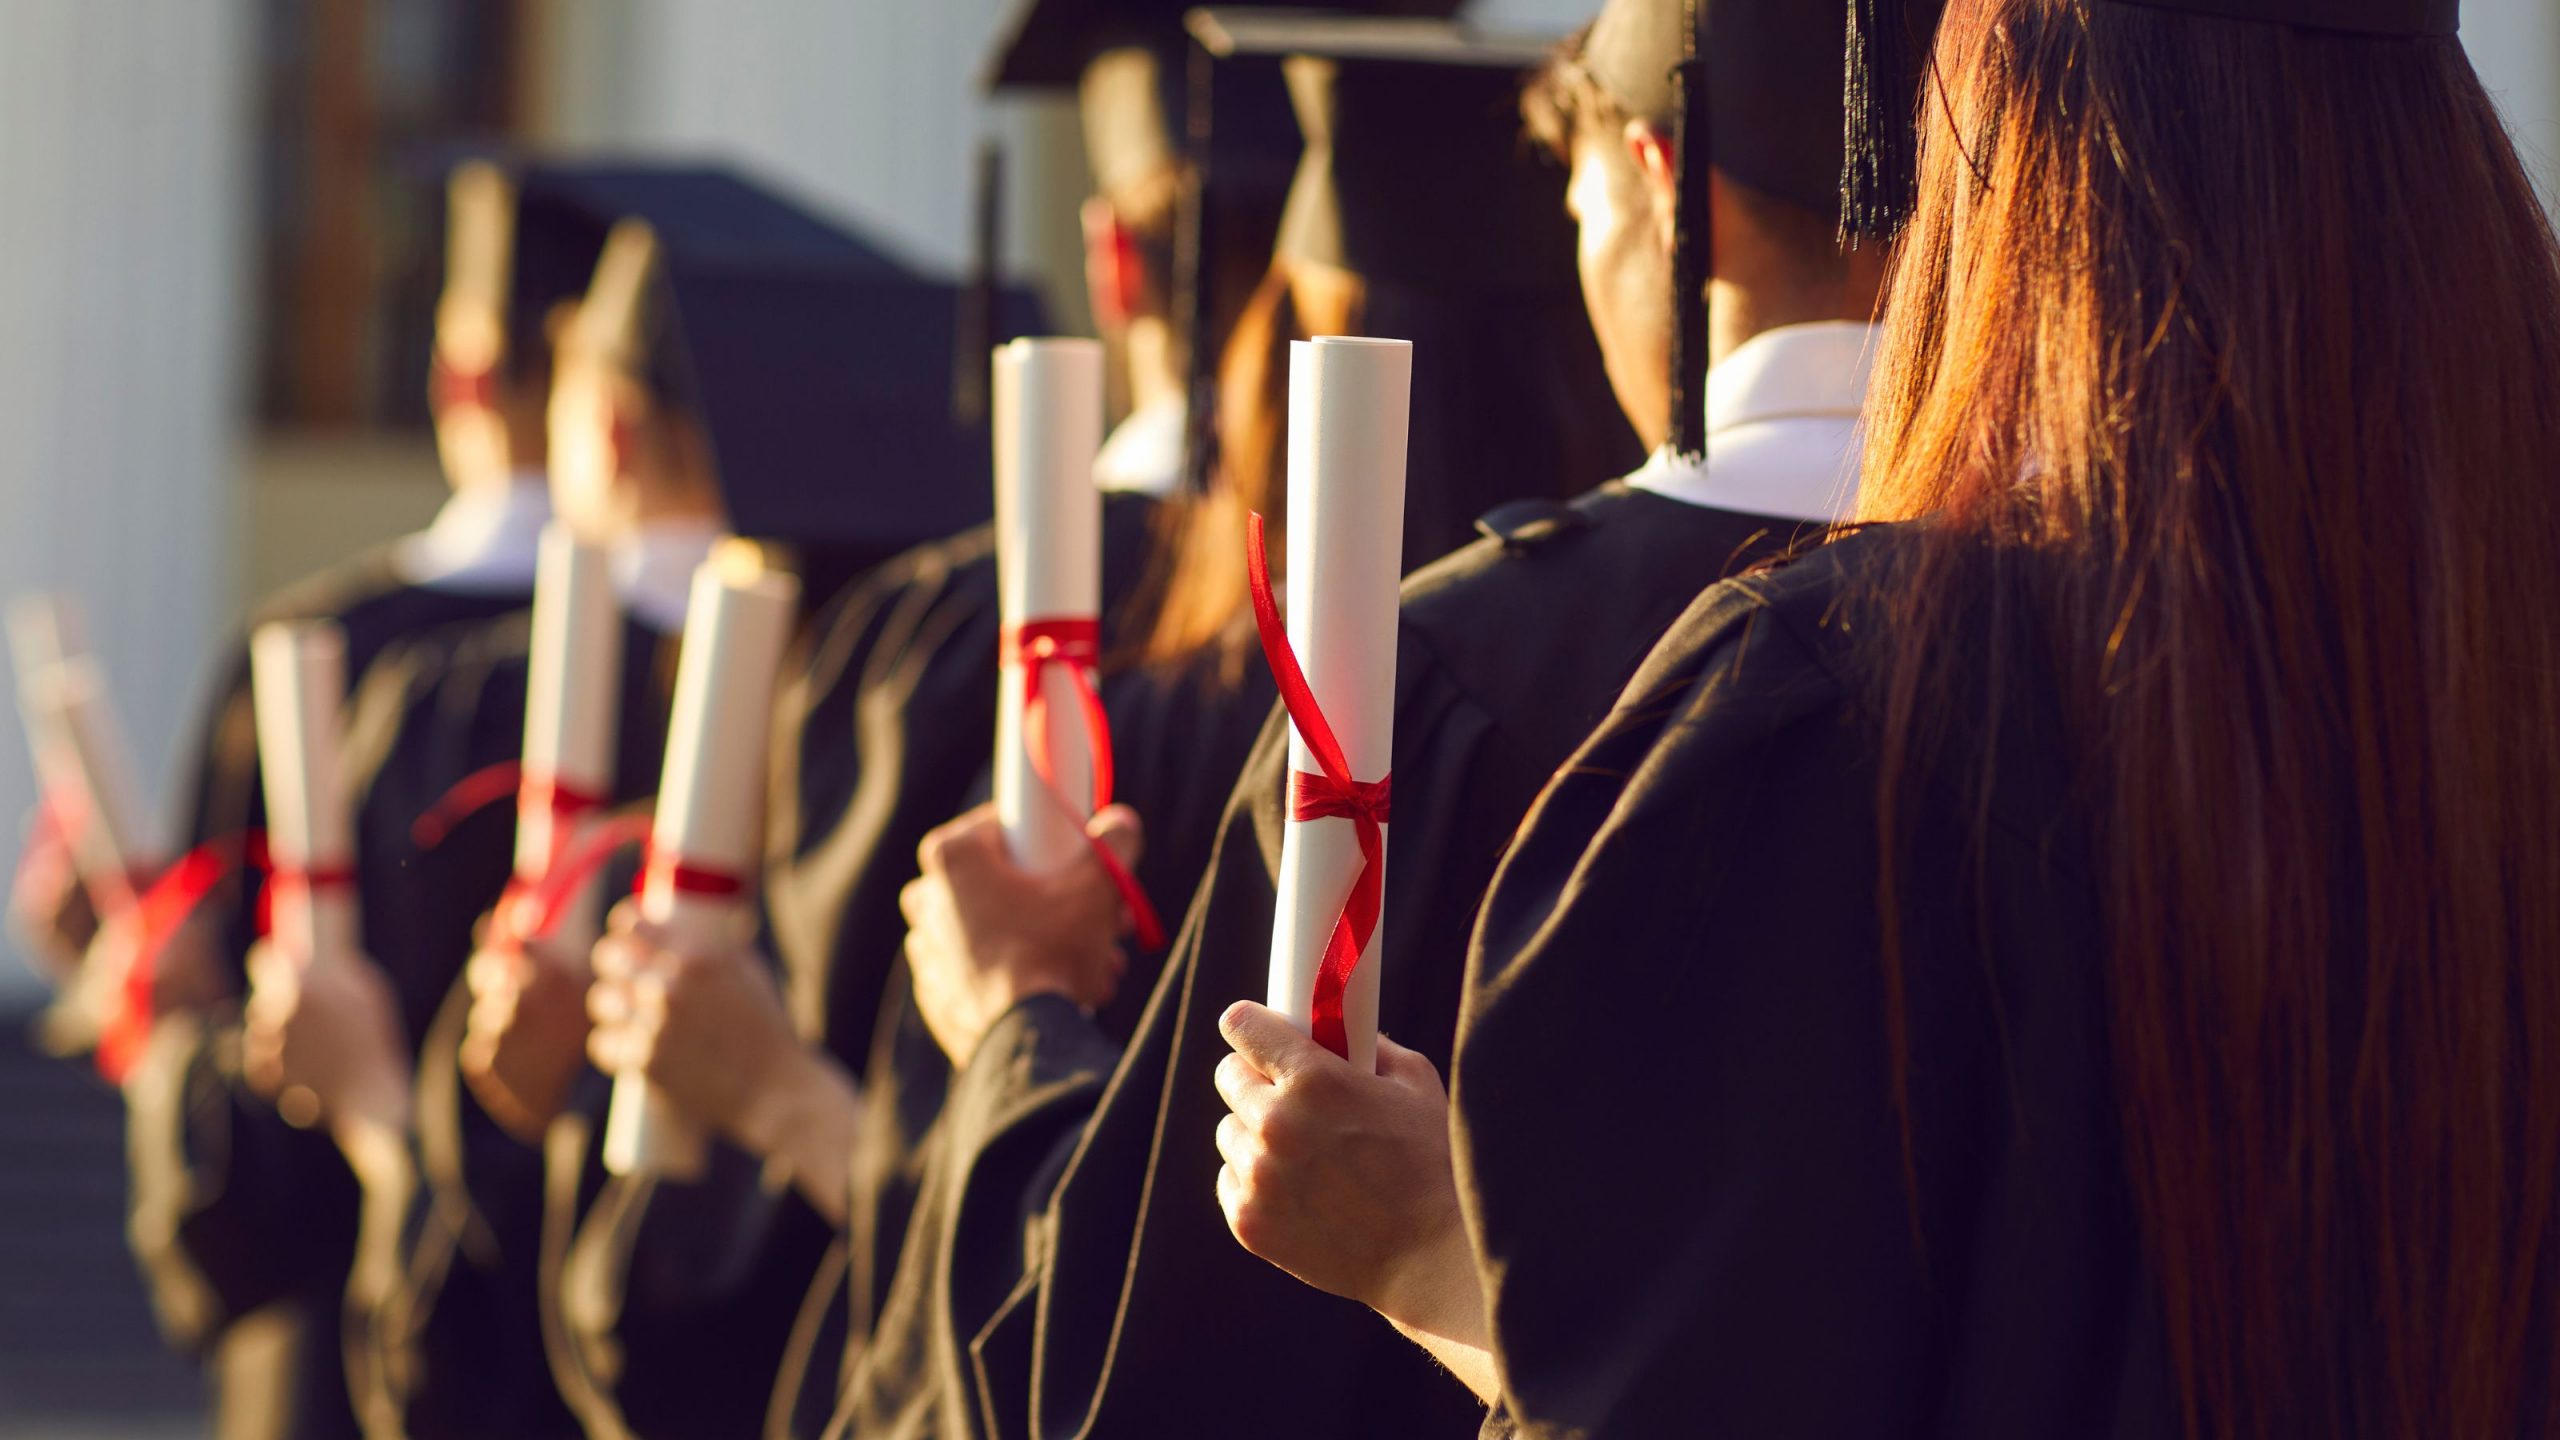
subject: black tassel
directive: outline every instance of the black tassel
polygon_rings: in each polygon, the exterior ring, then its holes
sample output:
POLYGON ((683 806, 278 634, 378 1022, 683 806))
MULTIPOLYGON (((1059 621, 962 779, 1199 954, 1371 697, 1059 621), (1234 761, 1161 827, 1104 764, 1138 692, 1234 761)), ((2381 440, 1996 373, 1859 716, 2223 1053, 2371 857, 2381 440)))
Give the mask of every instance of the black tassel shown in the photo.
POLYGON ((1917 99, 1922 66, 1916 51, 1920 42, 1904 0, 1848 0, 1842 224, 1849 239, 1891 241, 1911 215, 1916 191, 1917 99))
POLYGON ((1200 495, 1210 490, 1219 461, 1217 428, 1218 356, 1213 331, 1211 257, 1219 240, 1211 187, 1214 128, 1213 60, 1206 48, 1195 42, 1186 51, 1184 142, 1188 158, 1176 244, 1176 306, 1180 321, 1187 389, 1182 490, 1200 495))
POLYGON ((1699 0, 1686 0, 1682 59, 1674 78, 1675 108, 1673 146, 1677 176, 1674 252, 1673 256, 1674 322, 1670 359, 1671 405, 1669 444, 1677 456, 1700 456, 1704 452, 1703 382, 1709 359, 1709 286, 1712 268, 1711 122, 1706 69, 1697 52, 1699 0))
POLYGON ((956 359, 952 391, 955 422, 965 428, 983 423, 988 415, 992 353, 998 341, 1002 236, 1003 153, 992 139, 981 141, 975 160, 970 269, 957 316, 956 359))

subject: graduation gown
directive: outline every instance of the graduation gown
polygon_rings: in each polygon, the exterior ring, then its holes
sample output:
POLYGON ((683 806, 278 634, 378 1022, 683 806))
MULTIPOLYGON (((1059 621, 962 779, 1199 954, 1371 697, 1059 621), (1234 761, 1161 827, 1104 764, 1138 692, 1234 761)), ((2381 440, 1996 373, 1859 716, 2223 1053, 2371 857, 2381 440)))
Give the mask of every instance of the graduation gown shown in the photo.
MULTIPOLYGON (((860 1074, 905 936, 895 897, 915 872, 914 849, 926 831, 962 811, 981 790, 994 743, 1000 623, 992 528, 984 527, 910 551, 866 576, 817 617, 804 663, 779 700, 775 734, 795 763, 776 765, 763 904, 792 1010, 803 1031, 860 1074)), ((564 1323, 580 1374, 574 1382, 631 1434, 653 1440, 757 1434, 779 1390, 809 1383, 830 1394, 839 1329, 801 1333, 804 1313, 834 1319, 834 1285, 848 1253, 875 1254, 895 1240, 850 1245, 788 1186, 770 1182, 738 1151, 715 1145, 714 1171, 698 1184, 604 1181, 561 1260, 564 1323), (782 1373, 814 1366, 820 1374, 785 1387, 782 1373), (823 1300, 811 1301, 813 1275, 829 1280, 823 1300)), ((1120 615, 1143 582, 1159 501, 1116 493, 1103 500, 1102 567, 1106 615, 1120 615)), ((894 1230, 905 1206, 894 1179, 868 1192, 893 1198, 866 1208, 865 1235, 894 1230)), ((894 1176, 910 1143, 866 1135, 894 1176)))
POLYGON ((1711 591, 1662 642, 1617 709, 1540 800, 1485 906, 1455 1076, 1459 1170, 1488 1290, 1505 1394, 1487 1433, 1518 1438, 1713 1435, 2170 1437, 2179 1433, 2120 1166, 2095 887, 2050 677, 2015 672, 1996 690, 1968 656, 1949 656, 1950 738, 1925 762, 1900 851, 1908 1109, 1897 1114, 1876 898, 1879 722, 1857 647, 1890 621, 1865 590, 1911 533, 1894 527, 1856 535, 1782 572, 1711 591), (1975 779, 1997 735, 1987 812, 1975 779))
MULTIPOLYGON (((394 905, 368 913, 368 932, 398 927, 400 943, 377 958, 424 1027, 417 1042, 415 1187, 400 1206, 401 1222, 366 1234, 368 1270, 388 1284, 355 1297, 356 1386, 366 1411, 414 1440, 568 1440, 581 1432, 550 1374, 537 1295, 544 1230, 542 1152, 507 1135, 478 1106, 460 1077, 457 1056, 471 1001, 460 972, 472 949, 474 930, 513 872, 514 805, 495 803, 457 825, 439 844, 422 848, 408 832, 466 775, 519 758, 529 678, 530 618, 521 614, 417 641, 436 661, 417 668, 436 679, 407 687, 363 816, 366 841, 408 875, 394 905)), ((653 793, 662 764, 678 637, 626 622, 613 802, 627 806, 653 793)))
MULTIPOLYGON (((1223 1435, 1407 1437, 1472 1433, 1481 1411, 1461 1387, 1365 1309, 1309 1289, 1243 1251, 1228 1234, 1214 1194, 1218 1015, 1232 1000, 1264 996, 1282 828, 1288 722, 1275 709, 1226 805, 1208 872, 1126 1053, 1063 1006, 1023 1006, 1000 1022, 954 1087, 944 1184, 957 1222, 946 1239, 943 1322, 927 1346, 867 1357, 844 1402, 849 1433, 1006 1437, 1191 1433, 1214 1415, 1223 1435)), ((1381 1025, 1400 1040, 1445 1063, 1458 1006, 1468 923, 1506 842, 1540 785, 1603 713, 1650 643, 1702 587, 1789 540, 1800 526, 1690 505, 1612 483, 1568 505, 1522 501, 1487 518, 1488 538, 1408 579, 1400 626, 1394 744, 1397 804, 1388 851, 1381 1025)))
MULTIPOLYGON (((235 1008, 167 1022, 153 1038, 153 1057, 128 1086, 132 1240, 164 1330, 176 1343, 214 1357, 229 1436, 347 1436, 356 1433, 342 1368, 338 1313, 355 1242, 356 1184, 327 1136, 293 1129, 244 1091, 239 1075, 235 1008), (226 1343, 235 1321, 259 1314, 259 1335, 237 1347, 226 1343)), ((254 933, 256 879, 239 873, 240 837, 265 823, 245 639, 227 653, 186 763, 180 845, 228 851, 235 876, 208 898, 203 914, 236 985, 254 933)), ((378 548, 276 595, 254 611, 248 628, 277 620, 330 619, 344 632, 348 681, 359 688, 383 653, 406 637, 521 610, 528 592, 435 589, 404 579, 396 544, 378 548)))

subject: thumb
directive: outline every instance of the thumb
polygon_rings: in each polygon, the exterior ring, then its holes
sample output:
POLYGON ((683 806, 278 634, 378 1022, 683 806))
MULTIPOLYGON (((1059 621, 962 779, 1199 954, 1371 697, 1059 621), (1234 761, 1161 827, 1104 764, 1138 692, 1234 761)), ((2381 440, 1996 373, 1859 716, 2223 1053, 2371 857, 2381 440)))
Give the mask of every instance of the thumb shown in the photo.
POLYGON ((1124 865, 1134 866, 1144 851, 1144 826, 1138 813, 1128 805, 1115 803, 1098 812, 1087 825, 1087 833, 1110 849, 1124 865))
POLYGON ((1422 1053, 1402 1045, 1381 1032, 1377 1037, 1377 1074, 1408 1088, 1438 1093, 1443 1089, 1442 1079, 1434 1063, 1422 1053))
POLYGON ((1234 1049, 1261 1072, 1275 1080, 1285 1080, 1326 1061, 1342 1063, 1278 1013, 1266 1006, 1241 1000, 1229 1006, 1219 1020, 1220 1031, 1234 1049))

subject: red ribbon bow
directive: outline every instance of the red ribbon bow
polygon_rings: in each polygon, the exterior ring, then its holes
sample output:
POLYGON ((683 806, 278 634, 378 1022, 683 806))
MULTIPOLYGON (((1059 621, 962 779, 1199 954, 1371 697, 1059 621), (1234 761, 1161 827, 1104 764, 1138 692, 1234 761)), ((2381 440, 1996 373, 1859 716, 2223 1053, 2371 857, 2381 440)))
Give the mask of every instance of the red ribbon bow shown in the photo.
POLYGON ((495 907, 492 944, 512 945, 547 935, 563 916, 568 895, 612 849, 631 842, 626 837, 598 852, 564 888, 549 883, 572 854, 576 819, 604 808, 606 797, 563 782, 555 775, 527 770, 520 762, 510 761, 487 766, 456 783, 412 824, 412 839, 422 850, 437 847, 464 821, 503 800, 515 799, 520 825, 527 816, 547 811, 553 819, 551 851, 538 874, 511 876, 495 907), (526 914, 531 903, 530 920, 520 925, 515 917, 526 914))
MULTIPOLYGON (((1100 654, 1100 626, 1094 619, 1033 620, 1007 629, 1000 642, 1002 661, 1022 667, 1024 691, 1024 740, 1033 769, 1045 788, 1070 815, 1088 818, 1060 789, 1055 778, 1044 676, 1049 665, 1061 665, 1076 691, 1085 726, 1092 766, 1092 812, 1110 804, 1114 786, 1114 766, 1108 717, 1092 675, 1100 654)), ((1166 941, 1160 918, 1128 867, 1102 840, 1088 833, 1085 839, 1130 913, 1137 943, 1146 950, 1161 949, 1166 941)))
POLYGON ((1346 756, 1292 649, 1272 590, 1262 515, 1250 515, 1248 529, 1248 576, 1261 645, 1290 718, 1323 773, 1292 772, 1291 811, 1296 820, 1347 819, 1353 823, 1362 859, 1331 932, 1315 981, 1311 1007, 1312 1038, 1338 1055, 1349 1056, 1344 1004, 1348 983, 1376 930, 1382 907, 1384 825, 1389 821, 1391 774, 1367 783, 1353 778, 1346 756))

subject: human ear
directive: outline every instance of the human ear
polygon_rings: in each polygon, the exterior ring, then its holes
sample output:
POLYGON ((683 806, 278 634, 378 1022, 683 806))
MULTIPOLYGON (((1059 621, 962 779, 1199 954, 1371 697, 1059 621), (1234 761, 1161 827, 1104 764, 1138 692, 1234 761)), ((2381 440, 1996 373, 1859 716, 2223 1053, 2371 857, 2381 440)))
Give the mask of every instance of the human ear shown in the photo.
POLYGON ((1670 142, 1649 123, 1642 120, 1627 121, 1622 140, 1649 202, 1653 230, 1663 253, 1668 256, 1676 246, 1678 215, 1678 164, 1670 142))

